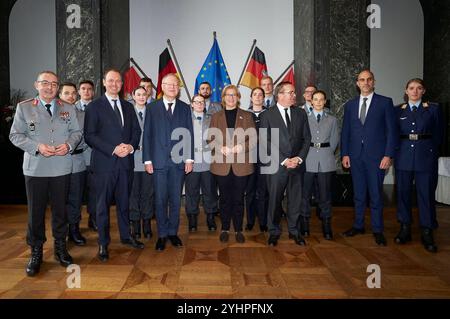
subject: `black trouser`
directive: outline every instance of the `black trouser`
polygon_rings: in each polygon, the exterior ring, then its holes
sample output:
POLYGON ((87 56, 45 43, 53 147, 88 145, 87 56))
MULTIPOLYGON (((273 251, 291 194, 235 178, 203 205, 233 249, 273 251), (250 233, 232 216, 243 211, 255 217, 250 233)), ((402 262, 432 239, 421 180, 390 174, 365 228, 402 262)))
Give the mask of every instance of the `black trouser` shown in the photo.
POLYGON ((247 182, 248 176, 236 176, 230 168, 230 173, 226 176, 221 176, 215 175, 219 186, 220 196, 220 214, 222 225, 222 230, 230 230, 231 221, 232 219, 235 232, 241 232, 242 230, 244 207, 244 193, 247 182))
POLYGON ((247 183, 246 192, 246 201, 247 223, 248 224, 254 225, 256 217, 257 215, 260 226, 267 226, 267 218, 268 196, 267 190, 266 175, 261 174, 259 165, 255 165, 255 170, 253 174, 249 176, 247 183))
POLYGON ((186 196, 185 209, 187 214, 199 214, 200 190, 202 194, 203 200, 203 204, 204 210, 206 214, 211 214, 217 212, 218 208, 217 205, 218 195, 217 197, 216 182, 214 177, 210 171, 203 172, 192 172, 186 175, 185 182, 185 192, 186 196))
POLYGON ((279 168, 277 173, 267 176, 267 182, 269 194, 268 215, 268 226, 270 235, 280 236, 282 231, 281 226, 281 212, 279 208, 283 198, 285 190, 287 195, 287 217, 288 231, 293 235, 298 235, 297 221, 300 214, 302 195, 303 172, 291 172, 283 166, 279 168))
POLYGON ((27 244, 31 246, 40 246, 46 241, 45 230, 45 214, 48 202, 50 203, 52 216, 51 222, 52 226, 52 233, 55 240, 60 240, 65 241, 67 234, 67 224, 66 203, 70 179, 70 174, 66 175, 53 177, 37 177, 25 176, 25 182, 28 204, 28 221, 27 244))
POLYGON ((98 241, 99 245, 107 245, 111 242, 110 231, 110 209, 113 199, 115 199, 116 207, 116 212, 120 237, 121 240, 126 240, 130 238, 129 220, 129 198, 133 176, 133 172, 126 170, 113 170, 115 171, 103 172, 95 172, 96 191, 97 199, 96 220, 98 228, 98 232, 99 236, 98 241))
POLYGON ((70 175, 70 179, 69 188, 66 207, 67 209, 68 224, 78 224, 81 220, 81 211, 82 207, 83 195, 85 187, 87 171, 81 171, 83 172, 73 173, 70 175))
POLYGON ((87 196, 88 194, 87 201, 87 210, 90 216, 94 217, 95 219, 96 213, 96 200, 95 183, 94 174, 90 166, 87 166, 87 177, 86 182, 87 196))
POLYGON ((155 209, 154 204, 154 193, 153 178, 153 174, 149 174, 145 171, 139 172, 134 171, 133 181, 130 198, 130 221, 138 221, 142 219, 147 220, 151 219, 153 217, 155 209))
POLYGON ((318 203, 318 208, 320 208, 320 218, 331 218, 332 198, 331 189, 332 177, 335 172, 320 172, 318 173, 306 172, 304 176, 303 195, 302 193, 303 198, 301 208, 301 216, 309 218, 311 217, 311 207, 310 202, 311 196, 315 188, 316 181, 318 186, 318 191, 315 195, 316 202, 318 203))

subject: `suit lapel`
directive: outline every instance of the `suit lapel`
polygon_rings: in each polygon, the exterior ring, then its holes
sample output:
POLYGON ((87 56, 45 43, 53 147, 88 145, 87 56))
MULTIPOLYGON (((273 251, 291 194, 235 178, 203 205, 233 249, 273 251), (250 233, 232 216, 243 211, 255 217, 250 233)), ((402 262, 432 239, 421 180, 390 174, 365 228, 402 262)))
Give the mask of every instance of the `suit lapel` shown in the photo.
MULTIPOLYGON (((377 111, 376 108, 377 103, 378 99, 378 98, 377 94, 374 93, 370 104, 369 106, 369 110, 367 111, 366 118, 364 125, 372 118, 371 114, 377 111)), ((359 107, 359 102, 358 105, 359 107)))
MULTIPOLYGON (((276 126, 279 127, 283 135, 285 135, 285 137, 289 138, 289 134, 290 135, 287 129, 287 127, 279 110, 278 107, 273 108, 273 110, 275 114, 274 118, 276 126)), ((292 115, 292 112, 291 113, 292 115)), ((292 123, 291 124, 292 126, 292 123)))

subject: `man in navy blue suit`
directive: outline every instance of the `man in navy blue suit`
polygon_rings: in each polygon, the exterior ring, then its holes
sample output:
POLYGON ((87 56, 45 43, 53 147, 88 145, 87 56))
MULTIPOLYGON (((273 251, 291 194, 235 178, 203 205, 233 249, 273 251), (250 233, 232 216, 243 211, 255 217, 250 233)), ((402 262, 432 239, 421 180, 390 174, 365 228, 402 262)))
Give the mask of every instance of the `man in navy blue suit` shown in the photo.
POLYGON ((118 97, 123 83, 120 72, 112 69, 105 72, 103 82, 106 89, 105 95, 93 101, 86 110, 84 130, 86 143, 92 148, 91 167, 94 174, 96 194, 96 215, 99 238, 99 251, 98 256, 101 261, 105 261, 109 259, 108 246, 110 239, 110 222, 109 209, 114 196, 116 203, 118 224, 121 242, 132 247, 141 249, 145 246, 130 235, 129 226, 129 201, 134 163, 133 152, 139 145, 141 131, 133 105, 118 97))
POLYGON ((181 197, 184 175, 190 173, 193 168, 194 147, 192 117, 190 106, 178 99, 180 83, 178 77, 174 74, 167 74, 162 80, 163 97, 149 105, 145 120, 143 139, 143 159, 147 173, 154 174, 155 204, 158 233, 158 239, 156 245, 156 250, 163 251, 168 238, 174 247, 182 247, 182 242, 177 235, 179 226, 179 215, 181 203, 181 197))
POLYGON ((341 140, 341 148, 342 164, 344 168, 350 168, 353 182, 355 211, 355 219, 352 228, 342 234, 349 237, 365 233, 364 216, 368 193, 370 200, 372 232, 378 245, 386 246, 386 240, 383 233, 384 228, 383 221, 383 195, 382 191, 385 172, 391 165, 395 152, 397 141, 397 128, 395 122, 395 113, 392 99, 374 93, 375 78, 371 70, 364 70, 358 76, 356 83, 360 90, 360 96, 348 101, 344 107, 344 116, 341 140))

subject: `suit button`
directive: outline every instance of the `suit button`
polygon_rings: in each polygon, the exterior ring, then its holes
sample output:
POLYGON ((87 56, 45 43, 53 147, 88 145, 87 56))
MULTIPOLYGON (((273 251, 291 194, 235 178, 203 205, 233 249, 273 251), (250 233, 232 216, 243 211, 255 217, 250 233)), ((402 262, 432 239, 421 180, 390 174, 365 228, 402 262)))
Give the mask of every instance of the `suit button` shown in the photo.
POLYGON ((411 147, 414 147, 414 145, 411 145, 411 147))
POLYGON ((412 124, 413 125, 415 125, 414 121, 412 124))
POLYGON ((412 133, 414 133, 414 130, 411 130, 412 133))

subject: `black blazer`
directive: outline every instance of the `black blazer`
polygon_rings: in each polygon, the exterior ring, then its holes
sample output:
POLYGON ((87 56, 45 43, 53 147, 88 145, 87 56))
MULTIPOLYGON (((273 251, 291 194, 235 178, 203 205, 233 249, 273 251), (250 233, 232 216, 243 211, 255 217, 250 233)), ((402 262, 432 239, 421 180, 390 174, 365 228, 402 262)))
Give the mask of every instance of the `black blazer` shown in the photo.
POLYGON ((134 170, 134 158, 132 153, 122 159, 112 153, 116 146, 122 143, 132 145, 134 149, 138 148, 140 140, 141 131, 137 117, 133 105, 126 101, 120 98, 124 121, 123 128, 106 96, 103 96, 90 103, 86 109, 84 128, 84 134, 86 143, 92 148, 91 163, 91 167, 93 171, 102 172, 112 171, 117 169, 134 170))
MULTIPOLYGON (((288 130, 282 116, 279 111, 277 105, 268 109, 260 115, 260 144, 263 148, 262 152, 265 152, 263 147, 267 147, 267 154, 269 155, 271 163, 278 156, 279 166, 284 159, 298 156, 304 161, 298 167, 291 172, 304 172, 306 157, 308 153, 311 141, 311 136, 306 112, 302 109, 295 107, 291 107, 290 110, 291 132, 288 132, 288 130), (270 129, 279 129, 279 139, 276 139, 270 129), (267 139, 261 134, 264 134, 261 129, 267 129, 267 139)), ((264 159, 262 159, 263 165, 264 163, 264 159)))

